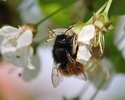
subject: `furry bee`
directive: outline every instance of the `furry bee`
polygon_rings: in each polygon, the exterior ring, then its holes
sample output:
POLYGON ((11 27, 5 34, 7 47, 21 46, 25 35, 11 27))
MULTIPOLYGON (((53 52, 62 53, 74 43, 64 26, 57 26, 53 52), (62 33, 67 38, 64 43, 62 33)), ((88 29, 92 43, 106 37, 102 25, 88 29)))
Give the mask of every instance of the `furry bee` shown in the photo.
POLYGON ((78 78, 83 80, 87 80, 87 77, 84 71, 84 65, 79 62, 76 61, 76 57, 78 49, 78 47, 76 41, 77 36, 73 34, 73 35, 66 34, 66 32, 70 29, 68 29, 62 34, 60 34, 56 36, 55 41, 52 52, 54 61, 54 64, 53 64, 51 77, 52 83, 54 87, 57 87, 60 83, 62 79, 62 76, 73 76, 78 77, 78 78))

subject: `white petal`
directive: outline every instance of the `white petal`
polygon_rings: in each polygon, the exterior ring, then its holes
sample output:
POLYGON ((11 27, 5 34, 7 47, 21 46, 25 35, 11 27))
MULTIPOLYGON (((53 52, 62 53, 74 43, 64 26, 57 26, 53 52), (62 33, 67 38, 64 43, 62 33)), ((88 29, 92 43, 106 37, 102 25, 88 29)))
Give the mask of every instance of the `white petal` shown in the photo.
POLYGON ((22 33, 23 32, 17 33, 19 34, 14 34, 11 36, 6 37, 2 40, 4 41, 1 41, 1 45, 0 43, 1 47, 0 50, 1 48, 1 53, 4 53, 2 54, 9 52, 16 52, 17 49, 30 45, 32 42, 33 35, 31 31, 30 30, 26 30, 26 31, 22 33))
POLYGON ((1 46, 0 49, 2 54, 9 52, 15 52, 16 51, 16 47, 14 45, 14 41, 12 44, 11 38, 6 38, 1 42, 1 46))
POLYGON ((21 48, 17 50, 16 49, 16 53, 15 51, 13 52, 7 52, 3 54, 2 55, 2 56, 4 60, 9 62, 17 66, 22 67, 27 67, 28 63, 28 59, 31 57, 30 52, 30 47, 29 46, 27 47, 21 48))
MULTIPOLYGON (((103 65, 101 61, 97 62, 98 61, 92 61, 93 63, 90 68, 85 68, 87 69, 86 72, 88 76, 88 78, 93 84, 97 89, 100 84, 101 82, 102 84, 102 80, 106 80, 108 83, 108 79, 112 76, 109 77, 109 72, 110 68, 108 68, 109 66, 104 65, 106 64, 103 65)), ((108 88, 109 84, 106 83, 102 89, 107 88, 108 88)), ((86 67, 88 67, 87 65, 86 67)))
POLYGON ((0 40, 1 41, 0 46, 0 52, 4 60, 9 62, 17 66, 22 67, 28 67, 30 69, 35 69, 35 68, 31 63, 31 58, 33 55, 33 51, 31 46, 30 48, 30 46, 32 42, 33 35, 31 31, 32 30, 26 29, 25 31, 20 28, 21 29, 17 29, 10 26, 6 26, 1 29, 0 30, 0 38, 3 37, 3 40, 0 40))
POLYGON ((21 33, 22 32, 18 29, 10 26, 5 26, 1 28, 0 31, 0 43, 1 41, 0 46, 1 53, 12 52, 16 51, 16 41, 15 37, 21 33))
POLYGON ((27 67, 24 68, 22 74, 22 76, 21 76, 24 81, 31 81, 35 78, 36 78, 39 73, 40 69, 40 60, 37 54, 35 56, 34 54, 31 60, 32 60, 32 63, 35 67, 36 68, 32 70, 27 67))
POLYGON ((30 70, 34 70, 36 68, 32 65, 31 60, 31 59, 33 55, 33 48, 31 47, 30 46, 29 55, 27 58, 27 66, 30 70))
POLYGON ((19 29, 9 26, 5 26, 1 28, 0 31, 0 35, 7 36, 17 34, 21 32, 19 29))
POLYGON ((84 45, 83 45, 79 46, 79 47, 77 55, 77 61, 81 62, 82 63, 89 60, 91 56, 90 52, 86 46, 84 45))
POLYGON ((31 62, 31 59, 28 59, 28 63, 27 66, 30 70, 34 70, 35 68, 31 62))
POLYGON ((32 42, 33 35, 31 31, 32 30, 26 30, 25 32, 21 34, 21 35, 17 40, 17 48, 21 48, 21 47, 30 45, 32 42))
POLYGON ((84 26, 80 32, 78 36, 78 40, 77 41, 81 43, 86 44, 88 42, 94 37, 95 33, 95 29, 94 25, 86 25, 88 26, 84 26))

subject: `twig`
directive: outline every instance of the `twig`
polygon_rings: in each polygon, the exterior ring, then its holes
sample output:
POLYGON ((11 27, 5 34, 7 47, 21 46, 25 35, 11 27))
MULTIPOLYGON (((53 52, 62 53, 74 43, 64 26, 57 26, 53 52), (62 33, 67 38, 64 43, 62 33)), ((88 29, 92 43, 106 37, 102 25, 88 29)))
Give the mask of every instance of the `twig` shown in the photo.
POLYGON ((90 100, 94 100, 98 94, 100 89, 104 86, 105 82, 105 76, 100 83, 97 90, 95 92, 90 99, 90 100))
POLYGON ((54 15, 58 13, 63 9, 67 8, 67 7, 75 2, 75 0, 74 0, 71 2, 66 4, 52 13, 47 16, 41 20, 37 23, 34 25, 38 26, 45 21, 54 15))

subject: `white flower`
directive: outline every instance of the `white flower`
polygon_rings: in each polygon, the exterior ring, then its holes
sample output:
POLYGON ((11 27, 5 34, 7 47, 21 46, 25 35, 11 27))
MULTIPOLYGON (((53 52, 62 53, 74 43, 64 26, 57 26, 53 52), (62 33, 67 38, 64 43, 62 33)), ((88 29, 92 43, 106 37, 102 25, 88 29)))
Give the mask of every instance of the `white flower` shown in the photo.
POLYGON ((37 78, 38 73, 39 75, 40 67, 40 60, 38 54, 34 54, 36 55, 33 55, 31 59, 29 60, 33 62, 32 63, 35 67, 35 69, 33 70, 29 70, 29 68, 25 67, 21 73, 21 78, 25 81, 32 81, 36 76, 37 78))
POLYGON ((26 67, 26 66, 30 68, 30 69, 34 69, 33 65, 31 64, 30 60, 31 56, 32 58, 33 52, 31 45, 33 37, 32 31, 30 29, 22 27, 16 28, 9 26, 5 26, 1 28, 0 31, 0 40, 1 38, 0 42, 1 40, 0 47, 0 52, 3 58, 3 59, 16 65, 17 66, 26 67))
POLYGON ((77 60, 81 62, 88 61, 91 56, 91 55, 88 49, 85 45, 81 45, 80 47, 79 45, 79 49, 77 55, 77 60))
POLYGON ((78 42, 79 42, 83 44, 87 44, 87 42, 89 42, 95 35, 95 26, 91 24, 91 25, 84 26, 78 35, 77 43, 78 42))
POLYGON ((77 61, 81 62, 82 63, 83 63, 89 60, 91 56, 91 54, 89 48, 91 41, 94 37, 95 35, 95 26, 91 24, 91 25, 84 26, 78 35, 78 37, 77 41, 79 45, 77 56, 77 61))
POLYGON ((103 89, 108 87, 112 77, 111 75, 114 73, 111 72, 110 74, 109 71, 111 70, 111 66, 112 66, 110 61, 108 59, 105 58, 102 60, 97 61, 96 59, 96 61, 92 59, 87 62, 86 65, 86 71, 89 81, 93 83, 93 84, 97 89, 100 85, 101 83, 102 85, 102 81, 106 83, 103 88, 103 89))

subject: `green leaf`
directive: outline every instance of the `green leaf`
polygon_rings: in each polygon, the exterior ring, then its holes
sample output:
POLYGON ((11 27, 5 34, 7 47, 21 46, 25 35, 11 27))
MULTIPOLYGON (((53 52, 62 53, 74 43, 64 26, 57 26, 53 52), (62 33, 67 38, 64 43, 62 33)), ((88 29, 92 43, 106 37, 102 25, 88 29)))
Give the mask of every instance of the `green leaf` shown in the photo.
POLYGON ((39 4, 57 4, 64 5, 73 1, 75 0, 66 0, 68 1, 60 0, 38 0, 39 4))
POLYGON ((62 10, 51 17, 51 18, 53 21, 55 23, 60 26, 69 26, 69 24, 71 24, 73 20, 71 20, 72 16, 72 11, 71 13, 72 9, 72 8, 71 4, 75 1, 73 0, 69 0, 64 2, 63 0, 38 0, 38 2, 42 11, 46 16, 49 15, 54 12, 61 8, 62 8, 64 9, 60 9, 62 10))
MULTIPOLYGON (((116 15, 114 16, 124 15, 125 13, 125 0, 113 0, 109 11, 109 16, 113 16, 116 15)), ((108 1, 109 0, 96 0, 94 3, 94 0, 91 1, 93 1, 93 5, 94 11, 97 11, 104 3, 108 1)))
POLYGON ((97 1, 91 0, 93 1, 93 5, 94 11, 96 11, 100 8, 102 8, 100 7, 108 1, 109 0, 95 0, 97 1))
POLYGON ((125 13, 125 0, 113 0, 111 7, 111 9, 109 10, 109 14, 110 16, 117 15, 115 16, 120 15, 124 15, 125 13))

